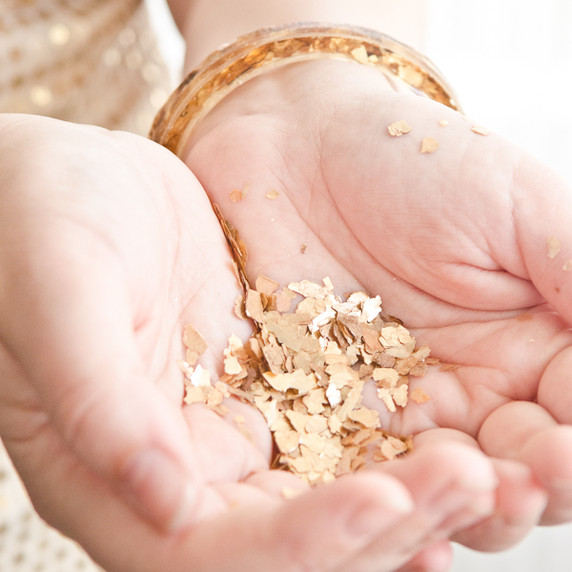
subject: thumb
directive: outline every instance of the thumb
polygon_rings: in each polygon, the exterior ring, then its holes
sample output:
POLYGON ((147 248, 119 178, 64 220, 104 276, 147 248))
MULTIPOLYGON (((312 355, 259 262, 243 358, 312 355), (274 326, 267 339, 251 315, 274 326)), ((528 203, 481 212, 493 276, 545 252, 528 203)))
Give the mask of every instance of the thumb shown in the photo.
POLYGON ((572 322, 572 306, 569 302, 572 295, 572 227, 570 223, 570 214, 572 210, 572 188, 570 184, 539 162, 529 156, 518 164, 514 172, 513 195, 513 215, 517 245, 521 254, 529 278, 546 301, 571 324, 572 322))
POLYGON ((31 257, 5 279, 0 294, 0 329, 10 351, 34 389, 51 425, 64 443, 82 463, 102 477, 134 508, 156 526, 164 530, 184 527, 191 519, 201 483, 192 463, 192 445, 180 408, 160 391, 146 370, 136 338, 131 297, 119 261, 101 252, 89 241, 76 241, 71 248, 59 249, 60 261, 56 269, 46 261, 59 260, 53 256, 31 257))

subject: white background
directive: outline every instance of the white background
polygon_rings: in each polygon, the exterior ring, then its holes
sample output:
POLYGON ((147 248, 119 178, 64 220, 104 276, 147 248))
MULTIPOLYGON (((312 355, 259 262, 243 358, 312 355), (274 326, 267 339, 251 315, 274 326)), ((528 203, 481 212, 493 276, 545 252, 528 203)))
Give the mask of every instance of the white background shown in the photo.
MULTIPOLYGON (((494 130, 537 156, 572 183, 572 113, 570 99, 572 84, 572 0, 478 0, 429 0, 427 35, 424 51, 437 65, 455 88, 466 114, 477 122, 494 130)), ((456 546, 453 572, 569 572, 572 568, 572 525, 536 529, 518 548, 497 554, 479 554, 456 546)), ((161 36, 162 46, 175 74, 182 62, 182 45, 159 0, 148 0, 161 36)))

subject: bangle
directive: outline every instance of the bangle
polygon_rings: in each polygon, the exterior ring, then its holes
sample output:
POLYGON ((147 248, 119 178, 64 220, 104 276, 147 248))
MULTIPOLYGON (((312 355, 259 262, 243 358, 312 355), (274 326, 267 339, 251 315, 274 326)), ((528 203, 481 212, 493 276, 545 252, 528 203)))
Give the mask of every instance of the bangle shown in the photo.
POLYGON ((262 29, 239 38, 236 42, 224 46, 206 58, 198 69, 190 73, 170 97, 155 117, 149 136, 180 157, 184 152, 188 141, 195 127, 212 108, 233 90, 245 82, 264 72, 290 63, 325 58, 349 60, 376 68, 381 72, 404 83, 412 90, 456 110, 460 111, 454 92, 442 75, 428 59, 409 47, 385 35, 364 28, 311 23, 284 27, 262 29))

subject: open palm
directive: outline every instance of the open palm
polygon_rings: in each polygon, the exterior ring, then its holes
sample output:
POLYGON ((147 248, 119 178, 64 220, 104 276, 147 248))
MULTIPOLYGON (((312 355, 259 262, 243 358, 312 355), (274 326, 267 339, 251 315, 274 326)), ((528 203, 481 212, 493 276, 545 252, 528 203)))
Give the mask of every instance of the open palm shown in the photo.
MULTIPOLYGON (((480 133, 469 120, 439 105, 412 95, 393 92, 374 71, 343 63, 322 62, 288 67, 242 86, 203 121, 192 138, 185 159, 212 198, 238 230, 249 249, 249 276, 263 273, 281 282, 330 276, 340 292, 363 288, 372 295, 380 293, 387 312, 402 319, 441 361, 454 366, 434 370, 417 382, 431 395, 431 401, 421 405, 411 404, 400 414, 390 415, 380 407, 385 427, 399 433, 422 434, 442 427, 447 438, 474 439, 493 458, 522 460, 549 496, 541 521, 548 523, 566 522, 572 515, 572 466, 567 460, 572 447, 569 376, 572 308, 567 302, 570 280, 572 237, 565 217, 571 202, 570 188, 522 151, 497 137, 480 133), (405 120, 413 129, 402 137, 390 137, 386 126, 397 120, 405 120), (437 139, 439 147, 434 153, 420 153, 424 137, 437 139)), ((459 536, 471 545, 486 548, 491 539, 481 528, 475 536, 459 536)))
POLYGON ((231 333, 249 336, 249 324, 233 317, 232 305, 239 290, 225 240, 204 191, 186 167, 165 150, 141 138, 44 119, 18 116, 3 118, 2 248, 0 429, 5 444, 39 513, 49 522, 79 541, 106 570, 222 570, 317 569, 392 570, 410 560, 443 567, 448 564, 447 536, 491 513, 496 482, 491 466, 480 454, 458 444, 427 446, 388 474, 363 473, 286 501, 283 488, 306 489, 292 474, 269 470, 272 440, 259 413, 232 400, 227 420, 198 405, 182 408, 182 376, 176 361, 182 357, 182 326, 191 322, 210 343, 201 363, 215 374, 220 371, 222 351, 231 333), (252 437, 247 440, 234 420, 238 412, 245 418, 252 437), (416 482, 419 471, 426 473, 423 486, 416 482))
MULTIPOLYGON (((88 142, 100 152, 82 153, 79 142, 64 149, 85 169, 75 172, 69 192, 55 205, 22 258, 4 254, 3 263, 16 276, 31 275, 30 288, 3 287, 3 437, 36 505, 46 518, 80 541, 108 570, 393 570, 402 565, 446 569, 450 561, 446 541, 451 535, 476 548, 495 549, 515 543, 542 515, 547 523, 570 519, 572 468, 563 461, 572 445, 567 416, 566 378, 569 310, 566 306, 566 251, 572 244, 564 218, 569 192, 562 183, 505 142, 476 134, 461 116, 414 96, 392 93, 382 78, 359 66, 325 62, 291 67, 250 82, 222 103, 200 124, 185 160, 249 247, 249 278, 263 273, 281 282, 330 276, 340 293, 361 288, 382 296, 385 311, 402 319, 441 361, 455 365, 446 372, 435 368, 417 382, 432 398, 392 416, 380 407, 384 426, 397 433, 416 433, 416 451, 405 459, 385 464, 380 471, 359 473, 286 502, 283 487, 305 488, 292 474, 269 470, 271 438, 259 414, 236 402, 226 420, 197 405, 181 409, 181 375, 177 368, 183 324, 191 322, 210 343, 201 363, 217 374, 228 334, 249 335, 249 324, 233 318, 232 305, 238 289, 221 231, 200 185, 182 165, 146 141, 99 134, 88 142), (176 535, 163 534, 119 499, 126 481, 136 509, 168 526, 187 525, 176 535), (398 139, 387 136, 387 124, 404 118, 414 129, 398 139), (421 138, 434 137, 441 145, 434 154, 420 154, 421 138), (168 457, 173 486, 151 468, 168 457), (246 439, 235 422, 236 412, 246 417, 253 440, 246 439), (26 310, 14 321, 9 311, 16 304, 26 310), (137 461, 136 453, 151 446, 155 452, 137 461), (476 445, 496 459, 488 462, 476 445), (175 477, 186 474, 187 488, 175 477), (26 308, 27 299, 43 301, 26 308)), ((71 134, 57 132, 62 142, 71 134)))

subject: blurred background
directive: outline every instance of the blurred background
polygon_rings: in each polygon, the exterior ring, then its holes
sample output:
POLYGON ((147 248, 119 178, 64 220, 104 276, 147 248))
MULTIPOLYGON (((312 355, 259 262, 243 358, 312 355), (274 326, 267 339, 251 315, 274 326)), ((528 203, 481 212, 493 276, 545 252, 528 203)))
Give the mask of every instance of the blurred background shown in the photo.
MULTIPOLYGON (((572 0, 546 0, 542 2, 530 0, 428 0, 427 36, 423 50, 441 70, 456 90, 466 115, 502 135, 538 157, 572 183, 572 112, 570 100, 572 89, 572 0)), ((479 554, 456 545, 453 572, 569 572, 572 568, 572 525, 536 529, 519 547, 497 554, 479 554)), ((173 74, 174 83, 178 82, 183 56, 183 46, 162 0, 148 0, 153 20, 160 35, 160 44, 173 74)))

